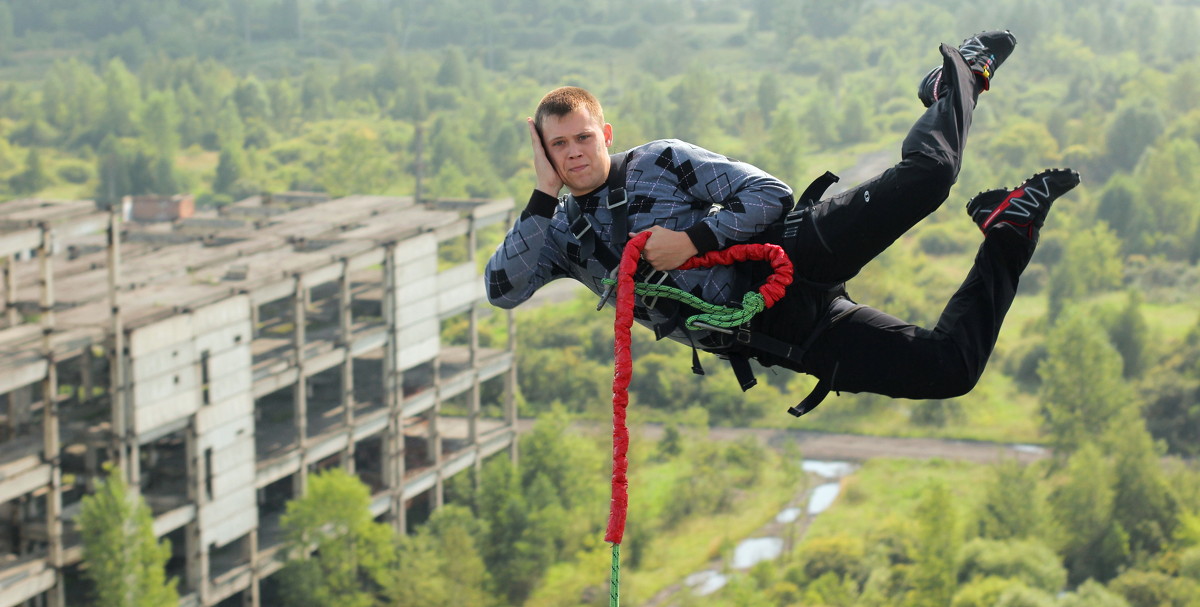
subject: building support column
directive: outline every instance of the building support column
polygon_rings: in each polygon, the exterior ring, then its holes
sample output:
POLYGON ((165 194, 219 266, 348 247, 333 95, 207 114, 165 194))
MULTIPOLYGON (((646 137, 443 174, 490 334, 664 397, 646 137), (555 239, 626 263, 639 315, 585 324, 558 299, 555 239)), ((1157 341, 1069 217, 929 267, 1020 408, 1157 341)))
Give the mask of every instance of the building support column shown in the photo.
POLYGON ((129 406, 130 397, 126 371, 127 349, 119 296, 121 254, 120 245, 120 217, 115 206, 109 217, 107 252, 108 258, 108 295, 110 306, 110 345, 108 354, 110 371, 110 395, 112 410, 111 452, 118 466, 125 473, 127 481, 133 486, 130 470, 132 465, 130 451, 127 447, 132 423, 129 406))
POLYGON ((93 366, 94 362, 94 357, 91 346, 89 346, 83 349, 80 358, 80 372, 81 376, 80 381, 81 385, 78 400, 81 405, 85 405, 92 401, 95 386, 95 382, 93 366))
POLYGON ((401 533, 407 533, 407 519, 406 504, 403 496, 405 483, 405 421, 403 417, 403 378, 399 370, 398 317, 395 250, 395 244, 388 244, 385 251, 381 308, 384 319, 386 333, 382 376, 384 401, 387 408, 388 426, 384 442, 384 483, 391 496, 391 518, 394 528, 401 533))
POLYGON ((16 437, 30 430, 32 415, 32 386, 22 386, 8 393, 7 399, 8 411, 8 424, 10 436, 16 437))
POLYGON ((246 544, 249 552, 250 582, 249 586, 243 594, 243 607, 259 607, 261 604, 261 593, 259 571, 260 564, 258 558, 259 545, 258 538, 258 528, 256 527, 249 532, 246 544))
POLYGON ((340 399, 344 415, 344 422, 349 437, 347 447, 342 456, 343 467, 353 474, 355 470, 354 456, 355 452, 354 431, 355 413, 352 342, 353 342, 352 291, 349 260, 343 259, 341 276, 339 282, 339 305, 338 309, 339 331, 339 346, 345 353, 341 371, 341 392, 340 399))
POLYGON ((49 565, 54 568, 56 580, 54 588, 49 591, 47 604, 51 607, 62 607, 65 603, 63 568, 62 484, 60 430, 58 400, 57 362, 52 339, 55 331, 53 264, 54 245, 52 233, 48 225, 42 224, 42 242, 39 252, 41 271, 41 296, 40 309, 43 352, 48 366, 42 385, 43 409, 43 458, 51 467, 49 491, 46 497, 46 518, 49 565))
POLYGON ((300 468, 294 479, 294 495, 299 498, 307 493, 308 460, 307 446, 308 442, 307 414, 308 380, 305 367, 306 313, 307 290, 300 274, 296 274, 293 301, 294 342, 293 347, 297 378, 293 391, 294 427, 297 434, 300 453, 300 468))
POLYGON ((433 510, 441 508, 444 503, 444 476, 443 467, 444 461, 443 444, 439 427, 442 404, 442 385, 441 364, 442 356, 439 352, 433 363, 433 377, 435 396, 434 404, 428 413, 427 437, 428 445, 435 473, 435 484, 433 488, 433 510))
POLYGON ((4 309, 8 327, 13 327, 20 323, 21 319, 17 304, 16 260, 15 255, 11 255, 6 258, 4 266, 4 288, 5 290, 4 309))

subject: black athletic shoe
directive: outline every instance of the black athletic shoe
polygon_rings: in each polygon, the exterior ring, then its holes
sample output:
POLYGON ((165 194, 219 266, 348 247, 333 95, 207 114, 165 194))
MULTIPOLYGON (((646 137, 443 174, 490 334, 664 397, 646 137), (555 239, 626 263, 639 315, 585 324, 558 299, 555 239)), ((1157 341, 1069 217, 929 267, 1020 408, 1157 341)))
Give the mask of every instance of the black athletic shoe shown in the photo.
POLYGON ((1043 223, 1050 207, 1057 198, 1074 188, 1080 181, 1079 173, 1071 169, 1048 169, 1036 174, 1012 190, 1002 188, 979 193, 967 203, 966 210, 985 235, 992 229, 1006 227, 1015 230, 1027 238, 1034 239, 1043 223))
MULTIPOLYGON (((1016 39, 1008 30, 983 32, 965 40, 958 48, 969 68, 982 80, 982 90, 990 90, 990 80, 994 73, 1012 52, 1016 44, 1016 39)), ((927 108, 947 92, 942 83, 942 66, 934 68, 923 78, 918 87, 918 97, 927 108)))

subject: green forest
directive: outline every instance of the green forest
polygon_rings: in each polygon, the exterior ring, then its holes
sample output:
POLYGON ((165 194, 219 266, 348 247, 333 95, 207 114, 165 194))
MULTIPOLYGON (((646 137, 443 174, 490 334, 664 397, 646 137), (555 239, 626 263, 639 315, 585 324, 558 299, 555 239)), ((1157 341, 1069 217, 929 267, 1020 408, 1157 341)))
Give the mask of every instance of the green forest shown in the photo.
MULTIPOLYGON (((566 4, 547 0, 38 0, 0 0, 0 198, 92 199, 103 205, 135 193, 194 194, 200 207, 217 208, 253 194, 292 190, 409 195, 420 181, 424 197, 527 198, 535 182, 525 120, 545 90, 564 84, 585 86, 601 98, 619 150, 662 137, 680 138, 759 165, 799 189, 827 169, 841 174, 898 161, 899 141, 922 110, 915 85, 939 60, 936 47, 985 29, 1011 29, 1019 45, 979 101, 960 179, 947 203, 847 285, 853 298, 919 324, 931 324, 964 275, 980 237, 962 206, 977 191, 1016 184, 1041 168, 1067 165, 1082 173, 1083 184, 1056 204, 983 381, 966 397, 942 401, 902 401, 841 393, 798 421, 784 413, 816 383, 810 377, 759 369, 760 385, 743 394, 721 360, 704 358, 708 376, 693 376, 687 350, 635 330, 632 421, 665 423, 662 440, 634 437, 625 603, 640 604, 729 550, 811 482, 798 468, 800 452, 778 453, 752 441, 711 441, 709 426, 764 427, 1037 444, 1053 451, 1036 465, 874 459, 843 482, 841 498, 780 561, 761 564, 712 597, 678 596, 679 606, 1200 606, 1200 301, 1200 82, 1200 3, 1196 0, 1061 0, 925 1, 618 0, 566 4)), ((400 537, 370 518, 361 482, 337 471, 313 477, 309 494, 288 507, 292 559, 263 597, 287 605, 557 606, 606 605, 607 436, 573 430, 572 421, 608 421, 612 357, 611 317, 584 299, 518 310, 522 415, 539 419, 522 441, 519 466, 493 460, 478 478, 455 478, 444 506, 412 535, 400 537)), ((505 340, 503 314, 492 315, 484 344, 505 340)))

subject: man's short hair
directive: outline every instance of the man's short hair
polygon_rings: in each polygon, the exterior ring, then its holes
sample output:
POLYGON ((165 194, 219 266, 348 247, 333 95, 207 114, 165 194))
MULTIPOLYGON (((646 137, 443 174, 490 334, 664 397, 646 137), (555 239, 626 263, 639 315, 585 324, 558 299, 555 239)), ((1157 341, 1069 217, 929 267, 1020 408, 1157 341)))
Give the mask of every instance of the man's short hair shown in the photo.
POLYGON ((536 125, 540 131, 547 116, 562 117, 581 107, 586 108, 591 116, 600 124, 604 124, 603 110, 597 98, 588 91, 579 87, 565 86, 553 90, 546 94, 539 103, 534 117, 536 125))

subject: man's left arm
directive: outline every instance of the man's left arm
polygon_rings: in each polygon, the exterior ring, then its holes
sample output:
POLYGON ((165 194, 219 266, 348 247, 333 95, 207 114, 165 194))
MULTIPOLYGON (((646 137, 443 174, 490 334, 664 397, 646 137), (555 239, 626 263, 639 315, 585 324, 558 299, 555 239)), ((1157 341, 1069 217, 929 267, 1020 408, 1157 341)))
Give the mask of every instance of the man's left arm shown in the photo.
POLYGON ((679 233, 657 226, 644 251, 645 258, 658 270, 673 269, 694 255, 702 254, 747 241, 768 228, 794 206, 792 189, 783 182, 755 166, 728 158, 700 147, 682 142, 673 142, 666 171, 677 176, 679 189, 694 200, 715 205, 719 210, 679 233))
POLYGON ((756 166, 728 158, 702 148, 684 145, 682 150, 687 156, 682 162, 690 161, 694 169, 694 177, 687 181, 694 182, 686 191, 696 199, 714 204, 720 209, 685 231, 701 254, 747 241, 766 230, 794 207, 793 192, 789 186, 756 166))

